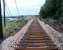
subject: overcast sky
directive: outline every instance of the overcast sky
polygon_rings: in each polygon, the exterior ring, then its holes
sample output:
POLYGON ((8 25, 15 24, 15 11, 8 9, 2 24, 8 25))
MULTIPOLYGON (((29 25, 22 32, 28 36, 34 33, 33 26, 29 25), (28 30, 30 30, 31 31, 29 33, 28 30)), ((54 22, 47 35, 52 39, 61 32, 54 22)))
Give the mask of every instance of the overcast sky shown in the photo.
POLYGON ((39 14, 40 8, 45 2, 45 0, 5 0, 6 10, 6 16, 10 16, 13 15, 11 16, 22 15, 38 15, 39 14))

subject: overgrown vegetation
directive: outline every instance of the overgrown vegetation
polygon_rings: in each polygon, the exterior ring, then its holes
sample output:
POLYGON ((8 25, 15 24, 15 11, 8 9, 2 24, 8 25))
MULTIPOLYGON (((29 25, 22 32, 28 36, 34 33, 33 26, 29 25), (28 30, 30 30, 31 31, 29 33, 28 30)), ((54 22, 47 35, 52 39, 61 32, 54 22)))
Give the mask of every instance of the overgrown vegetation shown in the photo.
MULTIPOLYGON (((45 22, 54 27, 55 29, 63 30, 63 0, 46 0, 46 2, 45 2, 44 6, 42 6, 39 13, 40 14, 40 19, 42 19, 45 22), (55 27, 56 27, 56 28, 55 27)), ((61 32, 61 31, 60 32, 61 32)))
POLYGON ((10 36, 14 29, 18 30, 22 28, 27 22, 27 20, 22 17, 21 18, 17 18, 16 20, 7 21, 6 24, 5 28, 4 26, 4 31, 2 32, 4 32, 3 36, 5 37, 3 38, 6 38, 10 36))
POLYGON ((61 17, 63 17, 62 13, 63 15, 63 7, 62 9, 63 5, 62 2, 63 4, 63 0, 46 0, 46 1, 43 7, 41 7, 40 14, 39 12, 40 16, 42 16, 44 18, 52 18, 57 20, 58 19, 61 17))

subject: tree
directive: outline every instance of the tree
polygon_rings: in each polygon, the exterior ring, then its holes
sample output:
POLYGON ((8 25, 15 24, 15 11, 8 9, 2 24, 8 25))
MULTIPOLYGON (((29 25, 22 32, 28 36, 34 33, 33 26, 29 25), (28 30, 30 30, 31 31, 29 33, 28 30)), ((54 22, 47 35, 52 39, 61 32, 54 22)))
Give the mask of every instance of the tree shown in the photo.
POLYGON ((59 19, 62 16, 63 13, 62 12, 63 10, 62 10, 63 5, 62 5, 63 1, 62 0, 46 0, 46 1, 43 7, 41 7, 41 9, 40 9, 40 16, 45 18, 53 18, 53 19, 59 19), (62 6, 61 6, 62 5, 62 6), (62 11, 61 10, 62 10, 62 11))

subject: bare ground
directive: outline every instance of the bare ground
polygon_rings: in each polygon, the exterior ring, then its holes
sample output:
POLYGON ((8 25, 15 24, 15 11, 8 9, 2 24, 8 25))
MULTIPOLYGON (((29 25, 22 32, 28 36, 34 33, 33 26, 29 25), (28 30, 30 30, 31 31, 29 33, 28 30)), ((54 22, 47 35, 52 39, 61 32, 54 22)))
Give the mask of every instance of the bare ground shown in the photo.
POLYGON ((55 22, 54 24, 50 24, 50 26, 54 28, 55 30, 60 32, 63 33, 63 24, 57 24, 59 23, 56 24, 55 22))

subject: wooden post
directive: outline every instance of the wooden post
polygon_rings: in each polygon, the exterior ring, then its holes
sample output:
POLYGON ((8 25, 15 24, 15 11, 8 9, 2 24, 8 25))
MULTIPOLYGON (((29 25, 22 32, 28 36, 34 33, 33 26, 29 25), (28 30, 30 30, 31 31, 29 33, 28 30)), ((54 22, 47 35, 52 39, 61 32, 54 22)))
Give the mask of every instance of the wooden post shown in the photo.
POLYGON ((3 31, 2 28, 3 30, 2 25, 2 20, 1 9, 1 0, 0 1, 0 44, 3 39, 3 31))

